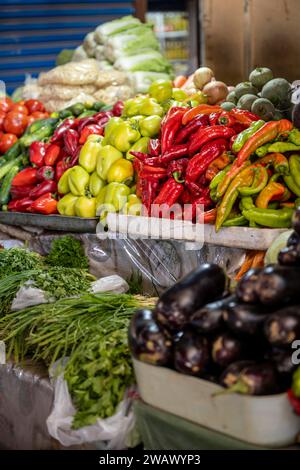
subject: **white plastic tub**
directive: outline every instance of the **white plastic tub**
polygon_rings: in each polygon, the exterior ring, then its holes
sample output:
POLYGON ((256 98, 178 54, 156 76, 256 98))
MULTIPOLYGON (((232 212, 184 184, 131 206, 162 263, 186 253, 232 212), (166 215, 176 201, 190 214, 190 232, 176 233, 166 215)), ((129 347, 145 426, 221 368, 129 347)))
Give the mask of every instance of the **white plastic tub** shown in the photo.
POLYGON ((213 396, 222 389, 219 385, 197 378, 181 374, 175 371, 161 367, 153 366, 134 360, 134 367, 141 398, 148 404, 206 427, 223 433, 246 442, 264 447, 280 447, 294 444, 296 435, 300 432, 300 417, 294 413, 285 394, 258 397, 248 396, 238 394, 213 396))

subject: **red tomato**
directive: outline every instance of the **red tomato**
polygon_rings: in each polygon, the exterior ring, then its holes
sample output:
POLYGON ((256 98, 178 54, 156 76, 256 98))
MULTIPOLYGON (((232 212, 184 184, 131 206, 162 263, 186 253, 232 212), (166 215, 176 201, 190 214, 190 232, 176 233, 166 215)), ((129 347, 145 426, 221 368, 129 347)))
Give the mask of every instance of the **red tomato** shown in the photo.
POLYGON ((14 104, 12 100, 10 98, 6 97, 0 99, 0 111, 7 112, 8 112, 13 105, 14 104))
POLYGON ((0 111, 0 131, 4 130, 3 129, 3 126, 4 120, 6 116, 6 113, 2 111, 0 111))
POLYGON ((45 112, 36 111, 31 114, 31 116, 32 116, 36 119, 41 119, 48 118, 49 116, 49 114, 45 112))
POLYGON ((15 134, 17 136, 21 136, 24 132, 27 125, 27 116, 23 114, 10 111, 12 112, 7 113, 7 114, 4 121, 4 129, 6 132, 15 134))
POLYGON ((17 139, 16 135, 9 133, 5 134, 3 134, 0 139, 0 154, 4 154, 18 139, 17 139))
POLYGON ((28 111, 27 107, 19 102, 17 103, 15 103, 10 110, 11 112, 20 113, 26 115, 30 114, 28 112, 28 111))
POLYGON ((27 127, 33 123, 36 119, 35 117, 30 115, 30 116, 27 117, 27 127))
POLYGON ((29 112, 29 114, 31 114, 37 111, 42 112, 46 111, 44 106, 40 101, 32 99, 28 99, 30 100, 25 101, 25 105, 29 112))

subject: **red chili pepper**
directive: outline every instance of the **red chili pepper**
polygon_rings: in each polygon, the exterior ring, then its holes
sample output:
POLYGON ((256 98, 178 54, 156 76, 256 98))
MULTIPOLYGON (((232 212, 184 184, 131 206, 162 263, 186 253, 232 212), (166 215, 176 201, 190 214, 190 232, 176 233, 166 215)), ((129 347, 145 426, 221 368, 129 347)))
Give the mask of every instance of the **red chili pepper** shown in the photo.
POLYGON ((209 124, 209 120, 208 115, 198 115, 192 119, 188 124, 181 129, 179 131, 175 139, 175 144, 180 144, 188 140, 189 137, 200 127, 208 126, 209 124))
POLYGON ((223 111, 223 112, 219 114, 219 116, 217 120, 218 124, 227 126, 228 127, 233 127, 237 122, 236 118, 229 112, 225 111, 223 111))
POLYGON ((52 166, 55 164, 59 157, 61 149, 61 147, 56 144, 50 144, 46 150, 46 152, 44 160, 44 165, 48 166, 52 166))
POLYGON ((246 110, 244 110, 237 108, 233 108, 231 111, 231 113, 239 123, 245 124, 249 126, 253 123, 252 122, 256 121, 260 119, 261 118, 256 115, 246 110))
POLYGON ((24 186, 12 186, 10 190, 10 195, 12 199, 12 200, 21 199, 27 197, 31 190, 34 189, 35 186, 31 185, 28 185, 24 186))
POLYGON ((161 150, 163 155, 171 146, 174 142, 175 136, 179 128, 180 130, 182 117, 186 110, 186 108, 181 108, 174 112, 171 108, 166 116, 165 120, 163 122, 161 130, 162 133, 161 138, 161 150))
POLYGON ((159 167, 162 163, 161 158, 159 157, 148 157, 142 162, 146 165, 152 166, 155 167, 159 167))
POLYGON ((13 200, 8 203, 8 211, 21 212, 30 212, 32 206, 33 200, 28 197, 24 197, 24 198, 13 200))
POLYGON ((64 147, 67 153, 71 156, 73 156, 76 151, 78 147, 79 141, 79 136, 78 132, 74 129, 69 129, 65 131, 63 139, 64 139, 64 147))
POLYGON ((34 188, 29 194, 29 197, 34 200, 38 198, 46 193, 56 193, 57 189, 57 184, 55 181, 51 180, 45 180, 34 188))
POLYGON ((53 167, 51 166, 44 166, 40 168, 37 173, 37 180, 40 181, 53 180, 55 175, 55 171, 53 167))
POLYGON ((214 112, 210 114, 209 115, 209 122, 210 126, 218 125, 219 123, 219 118, 221 114, 223 114, 223 112, 221 113, 219 112, 214 112))
POLYGON ((180 158, 182 159, 172 161, 169 165, 167 171, 168 169, 168 175, 169 177, 173 176, 174 180, 180 183, 184 182, 184 179, 185 171, 187 167, 189 160, 186 158, 180 158))
POLYGON ((70 167, 71 167, 75 166, 78 162, 79 161, 79 157, 82 146, 83 145, 79 145, 75 151, 70 161, 70 167))
POLYGON ((142 200, 143 208, 145 208, 146 212, 147 213, 142 215, 148 215, 150 214, 151 206, 156 196, 158 190, 159 184, 157 181, 152 181, 148 179, 145 179, 141 180, 140 185, 142 200))
POLYGON ((71 167, 70 165, 70 161, 71 161, 70 157, 64 157, 62 160, 57 163, 55 173, 55 180, 57 183, 65 171, 71 167))
MULTIPOLYGON (((203 219, 203 207, 205 208, 210 206, 212 202, 209 196, 209 188, 203 188, 199 193, 200 195, 195 198, 190 199, 188 207, 184 207, 183 215, 183 219, 186 220, 194 220, 197 214, 198 214, 200 218, 202 217, 203 219)), ((202 223, 202 218, 201 221, 202 223)))
POLYGON ((234 133, 238 134, 250 126, 237 122, 236 123, 231 126, 231 128, 236 132, 234 133))
POLYGON ((124 102, 120 100, 116 102, 113 107, 112 110, 113 115, 117 117, 121 116, 122 112, 124 108, 124 102))
POLYGON ((148 146, 148 150, 151 156, 159 156, 161 152, 161 143, 159 139, 150 139, 148 146))
POLYGON ((214 126, 199 129, 194 136, 192 141, 189 147, 189 155, 193 155, 200 150, 202 146, 213 140, 221 138, 228 139, 234 135, 234 130, 225 126, 221 126, 214 126))
POLYGON ((39 171, 35 168, 33 168, 29 167, 31 168, 26 168, 20 171, 14 178, 12 182, 12 186, 19 186, 32 185, 36 183, 37 183, 37 172, 39 171))
POLYGON ((175 145, 170 148, 167 152, 162 155, 161 160, 163 164, 166 164, 175 159, 188 155, 188 145, 186 144, 183 144, 179 145, 175 145))
POLYGON ((228 142, 224 139, 217 139, 204 145, 199 153, 193 156, 193 158, 189 162, 186 172, 186 179, 193 182, 197 181, 200 176, 204 173, 212 161, 216 159, 220 155, 228 148, 228 142))
POLYGON ((150 158, 150 154, 144 153, 142 152, 130 151, 130 154, 134 156, 136 160, 137 159, 141 161, 145 161, 145 159, 150 158))
POLYGON ((143 171, 152 174, 159 173, 167 175, 167 169, 162 167, 154 167, 147 165, 143 165, 143 171))
POLYGON ((204 211, 203 218, 203 223, 206 224, 212 224, 215 222, 217 214, 217 208, 212 208, 214 209, 209 210, 205 212, 204 211))
POLYGON ((74 129, 77 128, 78 122, 78 120, 72 117, 66 119, 58 126, 53 135, 50 142, 52 143, 56 143, 60 141, 64 136, 65 132, 70 129, 74 129))
POLYGON ((46 215, 54 214, 57 213, 57 201, 53 196, 51 192, 49 192, 44 194, 34 201, 33 202, 31 207, 31 211, 34 212, 40 213, 46 215))
POLYGON ((46 153, 48 144, 46 144, 43 142, 38 141, 34 141, 30 146, 29 151, 29 159, 31 163, 37 167, 40 167, 44 165, 44 160, 46 153))
POLYGON ((104 131, 104 129, 97 124, 90 124, 86 126, 85 126, 81 132, 80 135, 79 142, 80 144, 84 144, 89 136, 90 135, 103 135, 104 131))
POLYGON ((186 189, 184 189, 184 190, 180 198, 180 199, 183 205, 184 204, 190 204, 192 199, 191 196, 190 192, 186 189))
POLYGON ((158 195, 155 199, 153 203, 157 205, 167 204, 170 207, 176 203, 183 192, 184 191, 184 187, 182 184, 178 183, 171 177, 165 182, 160 191, 158 195))
POLYGON ((237 138, 237 135, 234 135, 230 138, 229 143, 229 150, 232 150, 232 147, 234 143, 236 138, 237 138))
POLYGON ((287 392, 287 394, 289 401, 292 406, 294 410, 297 415, 300 415, 300 398, 296 397, 292 389, 289 389, 287 392))

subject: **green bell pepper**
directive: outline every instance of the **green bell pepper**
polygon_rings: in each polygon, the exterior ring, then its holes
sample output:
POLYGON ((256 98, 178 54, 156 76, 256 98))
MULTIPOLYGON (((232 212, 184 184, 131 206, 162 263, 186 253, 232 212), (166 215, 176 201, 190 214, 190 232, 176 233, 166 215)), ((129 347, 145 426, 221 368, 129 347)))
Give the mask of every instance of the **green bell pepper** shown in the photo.
POLYGON ((80 196, 75 203, 75 212, 76 216, 86 218, 91 218, 96 217, 96 199, 95 197, 85 196, 80 196))
POLYGON ((103 146, 108 144, 110 136, 113 131, 117 126, 119 124, 124 121, 119 117, 112 117, 108 122, 105 127, 104 138, 102 142, 102 144, 103 146))
POLYGON ((140 122, 140 132, 142 136, 147 137, 152 137, 150 138, 157 136, 160 130, 161 121, 162 119, 161 117, 157 115, 152 115, 154 116, 149 116, 144 119, 140 122))
POLYGON ((101 141, 103 137, 91 135, 87 140, 81 149, 79 157, 79 165, 83 168, 89 173, 93 173, 95 171, 97 162, 97 157, 99 152, 102 147, 101 141))
POLYGON ((122 210, 122 213, 129 215, 138 216, 141 214, 142 204, 142 203, 139 197, 134 194, 130 194, 127 199, 127 203, 125 205, 122 210))
POLYGON ((151 98, 145 98, 143 102, 142 102, 139 110, 139 114, 150 116, 155 115, 162 116, 164 113, 162 106, 160 106, 155 99, 151 98))
POLYGON ((135 116, 141 114, 140 109, 143 103, 147 98, 144 96, 137 96, 137 97, 129 99, 124 102, 124 106, 122 114, 122 116, 130 117, 135 116))
POLYGON ((96 200, 96 212, 102 219, 106 217, 107 213, 112 212, 119 212, 123 208, 127 201, 127 197, 129 196, 130 192, 130 188, 124 184, 113 182, 102 188, 96 200))
POLYGON ((126 154, 126 158, 129 160, 133 160, 134 158, 134 156, 129 153, 132 151, 144 153, 147 153, 148 151, 148 147, 150 139, 149 137, 141 137, 139 140, 134 143, 132 147, 128 150, 126 154))
POLYGON ((71 168, 67 170, 66 170, 61 177, 58 182, 58 192, 61 194, 66 194, 70 192, 70 188, 68 179, 71 168))
POLYGON ((141 136, 139 132, 129 121, 123 121, 117 125, 112 131, 107 142, 121 152, 127 152, 130 148, 141 136))
POLYGON ((173 90, 172 87, 172 82, 173 81, 169 80, 159 79, 161 80, 157 80, 150 85, 149 89, 149 93, 150 97, 156 99, 158 103, 160 103, 172 97, 173 90))
POLYGON ((76 165, 70 169, 70 171, 68 175, 68 182, 71 193, 76 196, 84 196, 87 190, 89 182, 90 177, 86 170, 85 170, 80 166, 76 165))
POLYGON ((176 101, 180 101, 180 102, 185 100, 188 99, 189 95, 183 90, 179 88, 173 88, 172 93, 172 99, 174 99, 176 101))
POLYGON ((96 170, 98 175, 102 180, 106 180, 109 169, 112 164, 123 157, 123 156, 122 152, 121 152, 114 147, 110 145, 105 145, 100 149, 98 154, 96 170))
POLYGON ((95 171, 91 174, 89 184, 89 190, 92 195, 92 196, 96 197, 99 193, 102 188, 106 185, 105 181, 101 178, 99 177, 96 171, 95 171))
POLYGON ((62 198, 58 201, 57 208, 59 214, 66 216, 75 216, 75 204, 78 198, 78 197, 73 195, 72 193, 68 193, 62 198))

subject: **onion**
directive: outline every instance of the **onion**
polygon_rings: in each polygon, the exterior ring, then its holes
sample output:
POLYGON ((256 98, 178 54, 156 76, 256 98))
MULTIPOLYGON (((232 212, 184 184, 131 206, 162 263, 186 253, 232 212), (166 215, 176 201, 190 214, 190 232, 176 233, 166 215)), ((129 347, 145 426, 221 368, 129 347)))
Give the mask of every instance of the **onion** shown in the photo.
POLYGON ((207 83, 211 81, 211 80, 214 75, 213 71, 210 68, 206 67, 200 67, 195 71, 193 79, 195 87, 201 90, 207 83))
POLYGON ((205 85, 202 91, 207 97, 207 102, 212 105, 216 104, 216 103, 225 99, 228 93, 228 89, 225 83, 219 81, 215 81, 209 83, 205 85))

